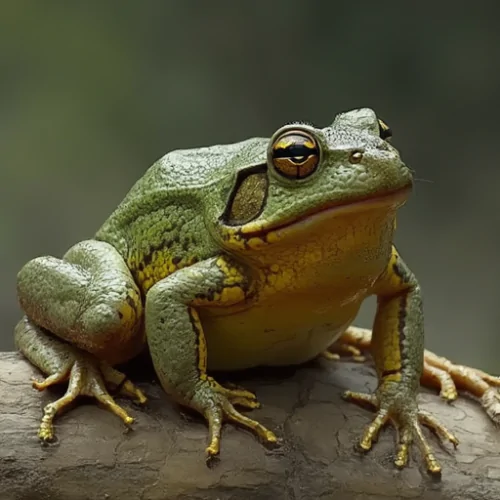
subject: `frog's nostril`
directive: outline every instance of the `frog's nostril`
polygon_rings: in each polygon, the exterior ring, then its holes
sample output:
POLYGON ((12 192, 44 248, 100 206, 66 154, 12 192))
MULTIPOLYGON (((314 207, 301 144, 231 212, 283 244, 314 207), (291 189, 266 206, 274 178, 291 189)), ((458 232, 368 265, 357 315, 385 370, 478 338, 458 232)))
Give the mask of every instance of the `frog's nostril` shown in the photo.
POLYGON ((349 162, 353 164, 356 164, 361 162, 363 158, 363 153, 359 151, 355 151, 351 153, 349 157, 349 162))

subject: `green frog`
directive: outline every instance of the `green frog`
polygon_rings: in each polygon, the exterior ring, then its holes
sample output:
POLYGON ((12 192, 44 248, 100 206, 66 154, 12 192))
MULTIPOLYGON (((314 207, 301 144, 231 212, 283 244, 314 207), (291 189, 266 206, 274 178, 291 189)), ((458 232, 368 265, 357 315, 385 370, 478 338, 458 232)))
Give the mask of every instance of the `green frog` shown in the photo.
MULTIPOLYGON (((439 474, 441 468, 420 428, 424 424, 457 445, 459 440, 434 417, 418 408, 417 397, 424 364, 424 329, 421 291, 417 280, 392 243, 397 212, 411 194, 413 175, 390 142, 391 130, 370 108, 338 114, 331 125, 321 129, 305 123, 291 123, 277 130, 271 138, 254 138, 237 143, 170 152, 149 168, 92 239, 75 244, 61 259, 48 256, 31 260, 19 271, 17 286, 20 304, 25 314, 14 331, 17 347, 47 378, 32 382, 38 390, 67 380, 69 388, 62 398, 45 406, 38 434, 42 441, 54 439, 53 417, 79 395, 93 396, 128 425, 134 421, 109 393, 111 387, 143 404, 147 397, 114 366, 132 359, 148 346, 157 376, 164 390, 177 402, 202 414, 208 422, 207 461, 219 455, 222 421, 234 422, 251 430, 267 444, 279 441, 274 433, 235 408, 259 408, 255 394, 242 388, 221 386, 211 374, 217 370, 240 370, 257 366, 298 365, 325 353, 343 335, 344 344, 370 343, 379 380, 375 394, 346 393, 346 399, 373 406, 377 415, 361 436, 360 447, 369 451, 382 426, 390 422, 400 430, 394 464, 405 467, 412 442, 419 443, 428 471, 439 474), (376 294, 378 302, 372 337, 350 327, 364 299, 376 294)), ((453 399, 454 384, 444 383, 444 398, 453 399)))

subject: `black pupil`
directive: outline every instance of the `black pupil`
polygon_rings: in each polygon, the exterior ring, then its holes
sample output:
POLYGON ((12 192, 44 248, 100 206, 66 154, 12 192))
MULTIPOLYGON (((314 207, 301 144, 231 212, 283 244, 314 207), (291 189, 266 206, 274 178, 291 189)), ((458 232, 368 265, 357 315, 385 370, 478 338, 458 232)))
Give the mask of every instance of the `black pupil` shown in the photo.
POLYGON ((286 148, 280 149, 275 150, 273 154, 274 158, 289 158, 293 161, 300 162, 304 161, 304 159, 312 155, 317 154, 317 149, 308 147, 303 144, 294 144, 286 148))

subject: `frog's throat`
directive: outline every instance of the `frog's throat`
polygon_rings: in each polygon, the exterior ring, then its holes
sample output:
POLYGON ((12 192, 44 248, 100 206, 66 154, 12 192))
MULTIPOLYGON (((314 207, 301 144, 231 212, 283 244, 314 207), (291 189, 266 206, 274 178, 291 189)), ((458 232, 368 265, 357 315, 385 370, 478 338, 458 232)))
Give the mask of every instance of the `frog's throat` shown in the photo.
POLYGON ((348 200, 339 202, 329 203, 316 207, 304 213, 302 216, 288 219, 275 224, 271 224, 267 225, 266 222, 250 223, 240 228, 239 234, 241 238, 248 240, 255 238, 265 238, 269 244, 273 240, 272 235, 282 234, 288 230, 293 231, 296 226, 305 226, 310 223, 317 221, 318 218, 325 218, 350 213, 360 212, 373 209, 387 207, 396 209, 405 203, 410 194, 413 186, 410 184, 396 190, 389 191, 381 195, 364 197, 353 200, 348 200))

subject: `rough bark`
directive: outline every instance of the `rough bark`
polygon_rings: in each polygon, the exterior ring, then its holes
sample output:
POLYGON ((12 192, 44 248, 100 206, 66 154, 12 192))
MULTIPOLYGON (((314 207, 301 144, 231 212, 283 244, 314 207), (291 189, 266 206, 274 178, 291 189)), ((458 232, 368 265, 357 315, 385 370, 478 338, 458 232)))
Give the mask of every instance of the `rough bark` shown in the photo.
POLYGON ((272 372, 256 372, 239 376, 237 382, 257 392, 264 407, 251 413, 284 439, 281 447, 267 451, 252 435, 228 425, 224 428, 221 461, 213 468, 206 468, 203 451, 207 440, 206 426, 197 416, 180 412, 156 383, 139 383, 149 397, 149 403, 142 409, 125 400, 120 400, 136 418, 133 431, 126 432, 117 417, 85 401, 56 420, 58 442, 49 446, 41 446, 36 435, 42 406, 62 393, 57 389, 39 393, 30 387, 30 379, 37 371, 16 353, 2 353, 0 357, 0 496, 1 500, 38 499, 64 500, 89 499, 169 499, 263 499, 276 500, 335 499, 378 500, 414 498, 422 499, 493 500, 500 498, 500 434, 474 401, 462 398, 453 405, 445 405, 437 395, 424 392, 421 397, 423 407, 433 411, 459 436, 461 444, 456 452, 447 445, 442 447, 430 436, 443 467, 441 481, 430 478, 422 467, 418 450, 413 451, 411 467, 397 472, 392 463, 395 435, 391 428, 387 428, 372 452, 362 456, 354 450, 354 444, 371 416, 369 412, 342 400, 340 394, 346 388, 373 390, 375 379, 372 367, 346 362, 334 363, 322 360, 303 367, 272 372))

